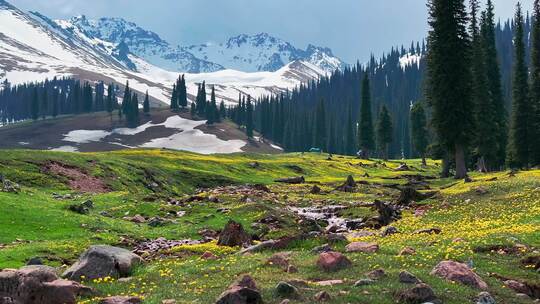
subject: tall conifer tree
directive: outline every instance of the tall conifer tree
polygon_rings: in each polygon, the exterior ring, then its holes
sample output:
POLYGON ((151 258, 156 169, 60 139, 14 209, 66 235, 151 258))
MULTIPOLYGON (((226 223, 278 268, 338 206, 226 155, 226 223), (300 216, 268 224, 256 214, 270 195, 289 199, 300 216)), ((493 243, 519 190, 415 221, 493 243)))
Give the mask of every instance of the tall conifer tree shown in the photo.
POLYGON ((428 86, 427 95, 433 111, 433 124, 444 147, 449 151, 453 152, 456 165, 456 171, 455 178, 463 178, 467 177, 466 157, 465 153, 471 140, 471 136, 474 125, 473 105, 471 97, 470 40, 467 30, 468 17, 464 0, 429 0, 428 4, 429 12, 429 24, 430 28, 428 40, 428 86))
POLYGON ((392 119, 388 110, 384 104, 379 115, 377 123, 376 136, 378 148, 381 153, 382 153, 384 160, 388 160, 388 147, 392 140, 393 129, 392 124, 392 119))
POLYGON ((540 165, 540 0, 534 0, 533 19, 532 38, 531 61, 531 88, 532 114, 530 127, 532 140, 531 145, 531 162, 535 165, 540 165))
POLYGON ((516 25, 514 42, 515 54, 513 89, 513 103, 507 162, 510 167, 515 168, 525 168, 529 166, 530 146, 530 127, 531 111, 529 95, 528 77, 528 73, 526 61, 526 49, 524 39, 524 21, 521 4, 517 3, 516 12, 514 21, 516 25))
POLYGON ((362 94, 360 120, 358 128, 359 144, 362 151, 362 157, 366 159, 369 158, 370 152, 375 148, 374 131, 372 116, 371 103, 371 93, 369 77, 366 71, 362 83, 362 94))
POLYGON ((422 160, 422 163, 425 167, 426 163, 426 152, 428 144, 428 137, 427 120, 425 111, 422 102, 418 102, 413 105, 411 112, 411 125, 412 141, 415 152, 418 153, 422 160))

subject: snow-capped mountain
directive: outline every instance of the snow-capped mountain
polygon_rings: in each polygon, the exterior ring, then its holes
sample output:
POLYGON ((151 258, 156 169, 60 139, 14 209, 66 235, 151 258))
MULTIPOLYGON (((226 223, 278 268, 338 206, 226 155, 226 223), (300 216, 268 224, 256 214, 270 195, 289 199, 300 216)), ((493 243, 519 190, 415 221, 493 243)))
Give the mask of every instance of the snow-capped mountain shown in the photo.
MULTIPOLYGON (((59 20, 55 21, 63 28, 93 38, 108 42, 118 46, 121 45, 135 55, 160 68, 178 72, 199 73, 212 72, 227 69, 239 70, 245 72, 276 71, 294 61, 299 60, 305 61, 315 65, 326 72, 331 72, 344 66, 343 62, 332 54, 330 49, 309 45, 306 50, 299 49, 287 42, 264 33, 255 35, 241 35, 234 37, 223 43, 196 45, 186 47, 174 46, 161 38, 158 34, 144 29, 133 23, 120 18, 101 18, 97 20, 89 20, 83 15, 66 20, 59 20)), ((125 62, 128 66, 132 63, 125 62)))
MULTIPOLYGON (((153 102, 164 104, 169 102, 172 86, 179 74, 180 61, 168 61, 163 56, 172 56, 175 49, 157 35, 120 19, 102 19, 96 23, 83 17, 74 18, 69 21, 54 21, 38 13, 26 13, 3 0, 0 0, 0 83, 7 79, 12 84, 17 84, 36 81, 42 81, 48 78, 68 76, 87 81, 103 81, 107 84, 113 82, 122 87, 128 80, 131 88, 141 93, 148 91, 153 102), (166 64, 177 64, 174 68, 166 64)), ((189 99, 194 100, 198 84, 204 81, 211 86, 215 86, 217 98, 229 102, 236 102, 240 93, 254 97, 283 92, 327 73, 330 67, 339 62, 332 59, 330 51, 310 46, 307 51, 299 51, 289 46, 287 51, 283 51, 284 57, 279 57, 283 64, 267 65, 265 69, 273 71, 248 72, 229 69, 223 65, 197 59, 191 52, 181 50, 173 54, 187 54, 187 64, 204 73, 185 73, 189 99), (302 54, 304 60, 292 60, 302 54)), ((266 35, 267 45, 287 45, 276 39, 266 35)), ((257 64, 261 65, 266 56, 260 55, 257 64)), ((254 62, 254 70, 259 70, 254 62)))
POLYGON ((254 35, 241 35, 231 38, 226 43, 196 45, 190 46, 183 49, 192 53, 199 58, 213 62, 225 67, 249 72, 266 71, 276 71, 292 61, 301 60, 315 65, 327 72, 331 72, 342 67, 343 63, 336 57, 332 53, 331 49, 318 47, 311 45, 305 50, 299 49, 295 47, 288 42, 265 33, 254 35))
MULTIPOLYGON (((112 44, 121 50, 127 51, 155 65, 168 70, 179 72, 195 73, 216 71, 224 69, 223 66, 203 60, 197 58, 192 54, 172 45, 160 38, 158 34, 143 29, 135 24, 120 18, 101 18, 97 20, 90 20, 83 16, 78 16, 67 20, 56 20, 56 23, 63 28, 75 34, 97 39, 112 44)), ((119 58, 127 67, 133 68, 132 63, 124 57, 119 58)))

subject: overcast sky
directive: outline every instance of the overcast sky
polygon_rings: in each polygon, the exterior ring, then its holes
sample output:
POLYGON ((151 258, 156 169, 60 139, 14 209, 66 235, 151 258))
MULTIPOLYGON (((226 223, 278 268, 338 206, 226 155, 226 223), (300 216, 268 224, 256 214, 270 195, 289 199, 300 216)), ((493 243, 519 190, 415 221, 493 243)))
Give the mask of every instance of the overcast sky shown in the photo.
MULTIPOLYGON (((220 42, 238 34, 255 34, 261 32, 266 32, 288 41, 297 46, 304 48, 310 43, 331 48, 335 54, 351 64, 357 60, 366 61, 371 52, 378 56, 389 50, 391 46, 404 44, 409 47, 411 40, 419 40, 425 37, 427 30, 427 18, 426 0, 222 0, 91 0, 7 0, 13 4, 25 10, 35 10, 53 18, 66 18, 82 14, 92 18, 103 17, 123 17, 159 34, 163 38, 172 43, 186 45, 208 42, 220 42)), ((517 0, 494 0, 498 18, 505 19, 511 17, 517 0)), ((531 10, 533 0, 522 0, 525 10, 531 10)))

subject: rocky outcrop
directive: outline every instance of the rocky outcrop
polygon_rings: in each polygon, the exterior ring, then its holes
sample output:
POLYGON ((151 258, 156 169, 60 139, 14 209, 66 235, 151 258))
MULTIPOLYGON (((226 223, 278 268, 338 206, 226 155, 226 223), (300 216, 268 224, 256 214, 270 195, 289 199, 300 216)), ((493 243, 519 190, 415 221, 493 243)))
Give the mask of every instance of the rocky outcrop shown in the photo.
POLYGON ((96 245, 98 246, 93 246, 83 253, 77 262, 68 269, 63 275, 63 277, 73 280, 81 280, 81 277, 87 279, 103 278, 108 276, 116 278, 125 277, 129 276, 134 266, 142 263, 141 257, 125 249, 121 248, 103 245, 96 245))
POLYGON ((234 283, 225 291, 221 294, 215 304, 261 304, 263 303, 261 295, 254 280, 248 275, 245 275, 239 280, 234 283))
POLYGON ((432 270, 431 274, 435 275, 447 280, 452 281, 458 282, 471 287, 486 290, 488 286, 483 279, 471 270, 467 265, 453 261, 442 261, 432 270))
POLYGON ((226 225, 221 233, 220 233, 218 241, 218 245, 223 246, 235 247, 238 246, 249 246, 251 243, 251 236, 246 232, 241 224, 234 221, 230 220, 226 225))
POLYGON ((321 269, 327 272, 331 272, 338 271, 345 268, 349 267, 353 264, 347 257, 342 254, 338 252, 324 252, 319 255, 319 257, 317 262, 317 266, 321 269))

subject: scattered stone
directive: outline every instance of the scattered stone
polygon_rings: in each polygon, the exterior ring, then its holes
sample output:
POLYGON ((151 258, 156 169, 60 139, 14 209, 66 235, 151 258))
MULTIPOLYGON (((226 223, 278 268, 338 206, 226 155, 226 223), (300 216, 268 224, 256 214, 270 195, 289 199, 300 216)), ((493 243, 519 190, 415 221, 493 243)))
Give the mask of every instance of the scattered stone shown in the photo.
POLYGON ((386 273, 384 269, 376 269, 366 274, 367 277, 373 280, 379 280, 385 277, 386 277, 386 273))
POLYGON ((400 251, 399 256, 413 255, 416 254, 416 250, 414 248, 410 247, 406 247, 400 251))
POLYGON ((305 183, 305 178, 302 176, 298 176, 300 177, 296 177, 284 178, 277 179, 274 181, 278 183, 295 184, 301 184, 305 183))
POLYGON ((488 193, 488 192, 484 187, 478 186, 480 187, 476 187, 474 190, 477 194, 482 195, 484 195, 488 193))
POLYGON ((154 217, 148 220, 148 225, 151 227, 162 227, 171 222, 169 222, 169 221, 160 217, 154 217))
POLYGON ((422 282, 416 277, 416 276, 409 272, 405 271, 401 271, 399 274, 399 280, 401 283, 410 284, 417 284, 422 282))
POLYGON ((275 265, 280 267, 284 269, 287 269, 289 265, 290 261, 290 253, 288 252, 279 252, 281 253, 276 253, 270 257, 267 261, 267 264, 271 265, 275 265))
POLYGON ((38 265, 43 265, 43 261, 39 257, 35 257, 30 259, 29 259, 27 263, 26 264, 27 266, 38 265))
POLYGON ((443 231, 439 228, 429 228, 427 229, 420 229, 413 232, 413 234, 439 234, 443 231))
POLYGON ((248 164, 249 166, 250 167, 254 169, 256 169, 260 167, 260 163, 256 162, 252 162, 248 164))
POLYGON ((9 193, 13 193, 15 194, 20 192, 20 185, 14 182, 8 180, 2 177, 2 178, 0 181, 2 184, 2 186, 1 191, 4 192, 9 193))
POLYGON ((310 191, 311 194, 320 194, 322 190, 319 186, 315 185, 314 185, 310 191))
POLYGON ((333 233, 326 235, 326 239, 329 243, 333 243, 346 242, 347 240, 346 236, 344 234, 338 233, 333 233))
POLYGON ((134 266, 142 263, 141 257, 125 249, 121 248, 103 245, 99 245, 95 246, 92 246, 82 254, 78 261, 67 270, 63 275, 63 277, 73 280, 79 281, 83 276, 86 280, 100 278, 110 276, 116 278, 129 276, 134 266))
POLYGON ((496 302, 494 298, 492 297, 490 293, 486 292, 482 292, 478 294, 475 304, 496 304, 496 302))
POLYGON ((522 259, 521 262, 523 265, 528 266, 532 266, 536 271, 540 270, 540 255, 536 255, 534 256, 530 256, 522 259))
POLYGON ((353 252, 370 253, 374 253, 378 251, 379 249, 379 245, 375 243, 361 242, 354 242, 349 244, 344 248, 346 248, 346 252, 353 252))
POLYGON ((221 294, 215 304, 261 304, 263 303, 261 295, 254 280, 248 275, 244 275, 241 279, 234 283, 225 291, 221 294))
POLYGON ((413 288, 399 292, 397 298, 400 303, 411 304, 420 304, 436 300, 437 299, 434 292, 430 286, 426 284, 423 283, 415 285, 413 288))
POLYGON ((414 202, 419 202, 425 200, 428 196, 421 193, 412 187, 406 187, 402 189, 401 190, 400 195, 397 201, 398 204, 403 205, 409 205, 414 202))
POLYGON ((201 244, 201 241, 188 239, 186 240, 168 240, 165 238, 157 238, 159 239, 145 241, 135 245, 133 251, 134 253, 144 257, 149 256, 159 255, 161 251, 166 251, 178 246, 185 245, 194 245, 201 244))
POLYGON ((82 204, 72 204, 68 206, 68 209, 73 212, 83 215, 86 215, 90 213, 90 208, 89 208, 82 204))
POLYGON ((356 281, 354 285, 356 287, 360 287, 365 286, 372 285, 376 283, 376 281, 371 279, 361 279, 357 281, 356 281))
POLYGON ((331 297, 329 293, 325 291, 321 291, 317 293, 314 298, 316 302, 326 302, 331 300, 331 297))
POLYGON ((389 226, 385 228, 381 234, 382 237, 384 237, 399 233, 399 230, 395 227, 393 226, 389 226))
POLYGON ((355 181, 352 175, 349 175, 345 183, 336 189, 336 190, 344 192, 354 192, 354 190, 356 187, 357 186, 355 181))
POLYGON ((435 275, 447 280, 458 282, 471 287, 485 290, 488 288, 487 284, 475 273, 470 269, 467 265, 453 261, 442 261, 432 270, 431 274, 435 275))
POLYGON ((76 282, 59 279, 54 268, 46 266, 26 266, 18 270, 7 269, 0 272, 0 303, 13 304, 36 304, 51 303, 76 304, 76 298, 80 296, 87 296, 93 293, 91 289, 76 282))
POLYGON ((284 299, 284 300, 279 303, 281 304, 290 304, 290 300, 288 299, 284 299))
POLYGON ((362 219, 354 219, 352 220, 346 220, 345 227, 349 230, 356 230, 362 228, 364 225, 364 220, 362 219))
POLYGON ((399 209, 392 205, 381 201, 376 200, 374 203, 375 208, 376 208, 379 215, 376 219, 378 223, 379 224, 372 228, 378 228, 389 225, 392 221, 399 219, 401 216, 399 209))
POLYGON ((513 290, 517 293, 529 294, 530 292, 529 288, 524 284, 515 280, 507 280, 503 282, 505 286, 513 290))
POLYGON ((241 224, 234 221, 230 220, 226 225, 221 233, 220 233, 218 241, 218 245, 223 246, 235 247, 238 246, 249 246, 251 243, 251 236, 246 232, 241 224))
POLYGON ((517 299, 518 298, 524 300, 531 300, 531 298, 526 294, 522 293, 518 293, 515 295, 517 299))
POLYGON ((324 281, 319 281, 314 283, 318 286, 332 286, 337 285, 344 284, 344 281, 342 280, 328 280, 324 281))
POLYGON ((135 223, 141 224, 146 222, 146 219, 141 215, 138 214, 132 217, 124 217, 124 221, 125 220, 135 223))
POLYGON ((204 252, 201 256, 200 258, 204 260, 214 260, 218 259, 218 257, 212 253, 210 252, 204 252))
POLYGON ((311 250, 312 254, 313 253, 319 254, 324 252, 328 252, 332 251, 332 247, 328 244, 324 244, 316 247, 311 250))
POLYGON ((405 163, 401 163, 394 171, 410 171, 410 170, 409 166, 405 163))
POLYGON ((317 266, 323 270, 327 272, 332 272, 340 270, 351 266, 352 262, 348 258, 342 254, 338 252, 325 252, 320 254, 317 262, 317 266))
POLYGON ((110 297, 102 299, 99 303, 100 304, 138 304, 143 302, 140 298, 136 297, 116 296, 112 297, 110 297))
POLYGON ((293 265, 289 265, 286 270, 287 273, 298 273, 298 268, 293 265))
POLYGON ((162 304, 176 304, 177 302, 176 300, 172 299, 164 299, 166 300, 162 300, 162 304))
POLYGON ((288 283, 284 282, 279 282, 276 287, 275 290, 277 296, 283 298, 293 299, 297 299, 300 298, 300 295, 297 288, 294 286, 288 283))

